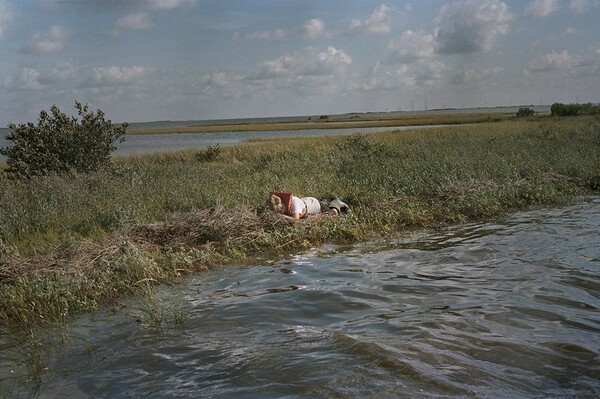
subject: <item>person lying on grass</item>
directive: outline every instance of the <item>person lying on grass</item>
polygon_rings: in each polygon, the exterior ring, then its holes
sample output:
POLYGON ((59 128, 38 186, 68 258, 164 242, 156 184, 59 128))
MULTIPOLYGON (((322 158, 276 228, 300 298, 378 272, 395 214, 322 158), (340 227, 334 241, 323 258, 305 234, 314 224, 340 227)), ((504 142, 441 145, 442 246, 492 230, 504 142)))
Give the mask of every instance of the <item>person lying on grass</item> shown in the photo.
POLYGON ((298 221, 312 215, 324 214, 337 215, 341 213, 345 213, 349 211, 349 207, 336 196, 331 202, 321 201, 313 197, 306 197, 300 198, 288 192, 271 192, 267 200, 267 207, 272 211, 280 215, 284 218, 290 221, 298 221))

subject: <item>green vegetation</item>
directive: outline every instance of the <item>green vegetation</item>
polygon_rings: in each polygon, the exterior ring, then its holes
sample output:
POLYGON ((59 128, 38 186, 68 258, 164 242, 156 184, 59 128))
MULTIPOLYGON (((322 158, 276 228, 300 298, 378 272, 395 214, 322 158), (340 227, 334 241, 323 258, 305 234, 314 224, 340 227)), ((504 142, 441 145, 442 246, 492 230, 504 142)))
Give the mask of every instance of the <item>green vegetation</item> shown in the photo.
POLYGON ((551 107, 551 116, 566 116, 589 115, 600 115, 600 105, 594 105, 590 103, 584 104, 570 104, 554 103, 551 107))
POLYGON ((515 114, 488 113, 456 114, 445 113, 441 114, 407 115, 401 116, 364 114, 340 117, 331 117, 322 114, 318 119, 299 119, 281 122, 277 121, 260 121, 237 123, 218 123, 203 125, 195 125, 167 128, 129 128, 127 133, 136 134, 195 133, 216 132, 278 131, 285 130, 334 129, 349 128, 417 126, 430 125, 442 125, 476 123, 498 122, 509 119, 515 114))
POLYGON ((0 153, 8 158, 6 172, 13 178, 27 179, 37 176, 59 173, 85 173, 97 170, 108 165, 110 161, 110 154, 115 148, 114 143, 126 133, 127 123, 119 127, 114 127, 110 120, 105 120, 103 112, 97 109, 96 113, 89 111, 88 105, 76 102, 75 106, 82 121, 63 113, 55 106, 51 107, 50 115, 45 109, 40 112, 37 126, 31 123, 17 125, 13 124, 7 125, 11 131, 7 136, 7 140, 13 142, 12 146, 0 148, 0 153))
POLYGON ((520 107, 516 115, 518 117, 526 117, 533 116, 535 112, 535 111, 528 107, 520 107))
POLYGON ((330 242, 351 242, 395 236, 408 229, 438 227, 502 214, 533 205, 557 203, 600 188, 600 119, 596 117, 558 118, 538 117, 501 122, 365 135, 269 140, 236 147, 213 148, 199 155, 197 151, 114 158, 114 168, 83 174, 33 176, 27 181, 0 178, 0 325, 35 325, 65 321, 75 313, 93 310, 127 296, 142 293, 154 284, 175 282, 181 275, 226 263, 283 251, 293 251, 330 242), (269 190, 290 190, 299 194, 326 198, 339 194, 354 210, 344 217, 321 217, 290 225, 262 210, 269 190))

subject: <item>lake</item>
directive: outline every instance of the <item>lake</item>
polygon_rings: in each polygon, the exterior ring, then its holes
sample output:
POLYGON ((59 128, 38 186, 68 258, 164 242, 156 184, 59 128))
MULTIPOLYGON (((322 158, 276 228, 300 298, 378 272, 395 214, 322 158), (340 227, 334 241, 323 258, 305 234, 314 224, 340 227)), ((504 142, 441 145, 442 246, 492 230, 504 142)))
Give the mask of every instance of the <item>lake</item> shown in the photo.
MULTIPOLYGON (((441 230, 408 233, 396 240, 344 246, 330 245, 251 264, 233 265, 194 275, 182 287, 161 287, 157 295, 161 309, 179 309, 186 319, 183 324, 173 323, 160 328, 136 321, 143 306, 137 301, 124 301, 125 308, 118 313, 102 312, 80 317, 68 327, 69 340, 52 354, 41 384, 22 383, 13 397, 128 398, 361 398, 365 397, 426 398, 600 398, 600 196, 588 196, 566 206, 534 209, 491 221, 460 225, 441 230)), ((5 336, 0 338, 0 393, 16 383, 16 360, 24 351, 5 336)))
MULTIPOLYGON (((358 133, 369 133, 398 130, 441 127, 446 125, 416 126, 369 128, 315 129, 280 131, 260 131, 238 132, 203 133, 133 134, 125 136, 125 141, 117 145, 116 155, 127 155, 175 151, 204 148, 216 145, 223 146, 239 144, 251 139, 264 138, 309 137, 358 133)), ((13 145, 5 139, 8 129, 0 129, 0 148, 13 145)), ((0 155, 0 162, 6 161, 6 157, 0 155)))

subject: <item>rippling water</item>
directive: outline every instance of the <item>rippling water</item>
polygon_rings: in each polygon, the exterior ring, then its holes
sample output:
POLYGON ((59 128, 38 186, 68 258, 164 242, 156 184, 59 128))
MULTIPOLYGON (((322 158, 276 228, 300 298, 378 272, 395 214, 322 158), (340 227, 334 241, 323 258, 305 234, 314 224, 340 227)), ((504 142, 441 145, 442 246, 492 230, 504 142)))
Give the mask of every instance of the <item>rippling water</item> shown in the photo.
POLYGON ((349 247, 327 246, 277 261, 250 266, 232 266, 198 275, 185 286, 161 291, 162 301, 182 307, 187 316, 185 325, 160 331, 131 321, 133 316, 98 314, 78 320, 72 327, 70 343, 52 362, 40 390, 40 397, 96 397, 327 398, 397 397, 402 398, 600 398, 600 197, 588 197, 566 207, 528 211, 491 223, 461 225, 443 231, 419 233, 393 242, 363 244, 349 247))

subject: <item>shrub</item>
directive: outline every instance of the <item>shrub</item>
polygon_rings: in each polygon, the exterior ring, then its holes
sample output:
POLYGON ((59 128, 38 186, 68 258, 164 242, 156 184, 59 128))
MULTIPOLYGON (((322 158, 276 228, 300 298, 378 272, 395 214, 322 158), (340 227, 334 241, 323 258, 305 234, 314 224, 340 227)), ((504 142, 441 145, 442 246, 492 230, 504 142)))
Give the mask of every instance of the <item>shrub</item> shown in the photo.
POLYGON ((590 103, 584 104, 570 104, 554 103, 551 107, 551 116, 566 116, 589 115, 596 115, 600 114, 600 105, 594 105, 590 103))
POLYGON ((528 107, 520 107, 516 115, 518 117, 526 117, 533 116, 535 112, 535 111, 528 107))
POLYGON ((27 178, 55 173, 61 174, 74 171, 80 173, 85 173, 97 170, 110 164, 110 153, 116 149, 115 142, 121 138, 126 133, 127 123, 117 126, 113 126, 110 120, 105 120, 103 112, 98 109, 95 113, 90 111, 87 104, 76 102, 75 107, 78 111, 81 121, 62 113, 58 107, 52 106, 49 113, 43 109, 40 113, 37 126, 31 123, 17 125, 13 124, 7 125, 11 131, 5 139, 14 143, 12 147, 0 147, 0 154, 7 156, 7 164, 6 173, 13 178, 27 178))
POLYGON ((200 151, 196 153, 196 159, 202 162, 212 162, 217 160, 221 158, 221 148, 218 144, 208 146, 205 150, 200 151))

